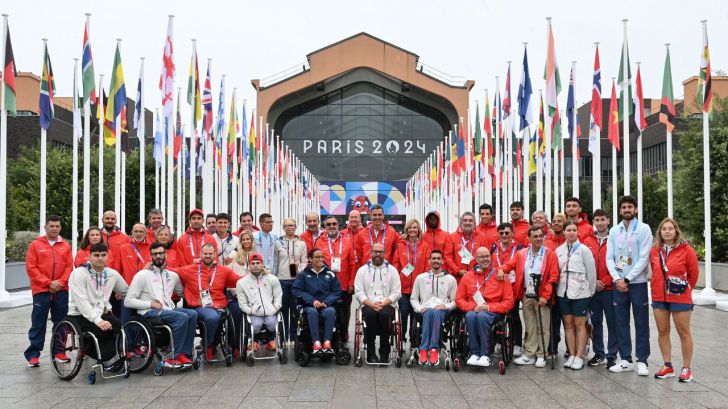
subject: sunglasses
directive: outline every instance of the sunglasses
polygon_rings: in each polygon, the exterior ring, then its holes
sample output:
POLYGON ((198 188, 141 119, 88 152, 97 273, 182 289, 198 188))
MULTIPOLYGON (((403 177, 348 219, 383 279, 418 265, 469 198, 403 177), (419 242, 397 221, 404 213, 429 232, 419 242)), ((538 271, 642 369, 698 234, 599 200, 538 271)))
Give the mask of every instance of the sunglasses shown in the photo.
POLYGON ((339 224, 335 222, 332 223, 325 223, 325 226, 329 227, 332 226, 336 226, 339 224))
POLYGON ((507 231, 501 231, 497 233, 502 236, 504 235, 506 235, 513 234, 511 232, 507 231))

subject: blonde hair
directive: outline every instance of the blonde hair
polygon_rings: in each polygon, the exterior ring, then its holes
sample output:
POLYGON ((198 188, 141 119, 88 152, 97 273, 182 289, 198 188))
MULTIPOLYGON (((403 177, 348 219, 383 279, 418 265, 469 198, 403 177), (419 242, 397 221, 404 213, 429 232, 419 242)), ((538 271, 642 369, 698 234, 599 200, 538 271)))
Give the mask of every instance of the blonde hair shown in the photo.
POLYGON ((408 240, 408 236, 407 231, 412 225, 416 223, 417 225, 418 230, 417 239, 418 240, 422 239, 422 229, 421 225, 417 219, 411 219, 406 222, 406 223, 403 230, 403 235, 402 233, 401 238, 404 240, 408 240))
POLYGON ((665 246, 665 242, 661 235, 661 229, 665 223, 670 223, 674 226, 675 232, 675 238, 674 240, 675 246, 683 241, 682 234, 679 226, 676 220, 668 217, 665 217, 660 223, 657 228, 655 232, 655 236, 653 245, 658 248, 665 246))
POLYGON ((235 260, 237 263, 244 266, 247 265, 247 260, 246 256, 255 251, 255 240, 252 232, 248 230, 243 230, 239 236, 239 240, 237 248, 237 254, 235 260), (242 240, 243 236, 249 236, 251 240, 251 249, 247 250, 242 247, 242 240))

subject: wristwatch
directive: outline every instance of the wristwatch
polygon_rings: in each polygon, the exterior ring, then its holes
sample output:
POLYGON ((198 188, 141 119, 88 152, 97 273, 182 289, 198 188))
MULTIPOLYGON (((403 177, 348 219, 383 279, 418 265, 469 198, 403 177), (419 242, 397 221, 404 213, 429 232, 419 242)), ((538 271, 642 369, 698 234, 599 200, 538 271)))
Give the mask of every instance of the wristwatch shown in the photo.
POLYGON ((623 278, 623 281, 627 284, 631 283, 629 282, 631 281, 627 278, 623 278))

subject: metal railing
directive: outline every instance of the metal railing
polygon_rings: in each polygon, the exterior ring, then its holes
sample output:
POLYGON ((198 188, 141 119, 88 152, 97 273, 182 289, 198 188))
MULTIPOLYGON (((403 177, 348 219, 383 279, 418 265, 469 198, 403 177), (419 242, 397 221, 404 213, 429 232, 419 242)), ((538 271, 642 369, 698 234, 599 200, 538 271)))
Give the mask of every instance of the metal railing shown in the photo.
POLYGON ((303 61, 289 68, 279 72, 267 77, 260 80, 260 87, 264 88, 283 81, 289 78, 309 70, 310 67, 307 61, 303 61))
POLYGON ((454 76, 446 73, 431 66, 422 63, 418 63, 417 70, 418 71, 433 78, 452 86, 464 86, 466 82, 466 78, 461 76, 454 76))

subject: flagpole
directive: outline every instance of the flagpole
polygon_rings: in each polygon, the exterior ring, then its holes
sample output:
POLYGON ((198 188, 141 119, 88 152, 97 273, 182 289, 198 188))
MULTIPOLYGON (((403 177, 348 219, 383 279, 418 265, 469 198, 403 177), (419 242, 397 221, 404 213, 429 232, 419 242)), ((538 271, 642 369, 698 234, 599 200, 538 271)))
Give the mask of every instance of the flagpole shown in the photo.
MULTIPOLYGON (((483 151, 484 156, 487 156, 485 163, 485 203, 492 204, 493 202, 493 179, 490 173, 489 168, 489 162, 490 158, 489 155, 488 148, 493 142, 491 137, 486 133, 485 138, 488 144, 489 145, 484 145, 483 151)), ((489 100, 488 89, 485 89, 486 110, 490 108, 489 105, 489 100)), ((489 122, 487 126, 492 128, 492 118, 490 118, 490 113, 485 112, 485 116, 487 117, 489 122)), ((438 181, 438 186, 440 185, 440 181, 438 181)), ((493 131, 491 130, 491 136, 493 131)))
MULTIPOLYGON (((529 159, 530 149, 530 124, 527 122, 527 126, 521 130, 522 134, 522 142, 521 146, 522 150, 521 154, 523 158, 522 163, 522 172, 523 194, 524 213, 526 218, 529 219, 531 214, 530 209, 530 163, 529 159)), ((527 52, 527 48, 528 42, 523 42, 524 50, 524 61, 526 61, 525 57, 527 52)), ((530 105, 530 93, 527 102, 527 109, 530 105)), ((530 75, 527 71, 524 75, 528 75, 530 79, 530 75)), ((528 117, 527 121, 532 119, 528 117)), ((530 112, 526 109, 527 114, 530 112)), ((524 65, 524 71, 526 68, 524 63, 524 65)), ((530 80, 528 82, 530 85, 530 80)))
MULTIPOLYGON (((512 151, 511 130, 512 116, 510 112, 508 118, 505 118, 505 123, 503 127, 504 133, 504 143, 503 150, 505 155, 504 158, 504 174, 502 190, 503 197, 502 202, 502 213, 501 220, 505 221, 509 219, 508 209, 511 202, 512 184, 512 151)), ((507 73, 508 77, 506 84, 505 94, 509 96, 509 103, 512 107, 511 99, 510 78, 510 71, 511 61, 507 61, 507 73)))
MULTIPOLYGON (((165 115, 164 134, 164 138, 166 142, 167 163, 166 164, 167 168, 166 183, 167 191, 166 202, 166 218, 171 230, 174 231, 176 218, 175 216, 174 197, 174 187, 175 182, 174 175, 174 145, 173 140, 174 136, 173 131, 174 121, 170 121, 170 116, 165 115)), ((179 224, 179 235, 184 231, 182 220, 178 220, 179 224)), ((179 100, 179 94, 177 99, 179 100)))
MULTIPOLYGON (((574 103, 572 123, 574 124, 572 139, 572 148, 571 152, 572 160, 572 197, 579 197, 579 172, 578 153, 579 149, 578 130, 579 125, 577 119, 578 105, 576 101, 576 76, 575 72, 576 68, 576 61, 572 61, 572 79, 574 90, 574 103)), ((598 207, 592 207, 595 209, 598 207)))
POLYGON ((78 138, 81 136, 77 134, 78 106, 77 84, 78 72, 78 58, 74 58, 73 100, 73 104, 72 104, 74 113, 73 117, 74 121, 72 141, 72 199, 72 208, 71 237, 71 245, 72 255, 75 259, 77 248, 78 230, 78 138))
MULTIPOLYGON (((196 140, 196 128, 195 124, 196 120, 195 105, 191 107, 190 137, 189 160, 189 210, 197 208, 196 202, 197 156, 195 138, 196 140)), ((193 52, 196 56, 196 39, 192 39, 193 52)), ((208 68, 211 60, 208 58, 208 68)))
MULTIPOLYGON (((236 126, 237 126, 237 112, 231 113, 231 117, 236 119, 236 124, 228 124, 229 127, 233 125, 233 144, 232 161, 230 161, 230 171, 232 172, 229 180, 226 180, 226 187, 230 181, 230 197, 231 203, 230 214, 233 227, 237 227, 237 223, 236 221, 238 210, 238 190, 236 189, 238 177, 238 154, 237 150, 238 144, 238 134, 236 126)), ((231 109, 237 111, 237 107, 235 103, 236 99, 237 88, 233 86, 231 109)))
MULTIPOLYGON (((168 209, 166 204, 167 200, 166 193, 167 189, 166 185, 167 181, 167 170, 168 146, 168 142, 166 136, 166 132, 162 123, 159 119, 159 112, 157 109, 157 120, 155 124, 162 127, 162 129, 157 129, 156 132, 161 134, 162 147, 161 162, 159 169, 160 180, 159 193, 160 198, 159 209, 166 213, 168 209)), ((167 212, 165 219, 167 223, 170 215, 167 212)), ((164 123, 166 125, 166 117, 164 123)), ((163 111, 164 107, 162 107, 163 111)))
MULTIPOLYGON (((629 104, 633 103, 629 99, 629 91, 631 84, 631 78, 628 77, 629 65, 627 39, 627 25, 628 19, 622 19, 623 27, 624 39, 622 51, 622 58, 624 62, 622 69, 622 74, 624 81, 622 90, 624 103, 622 109, 623 135, 624 144, 623 148, 624 195, 630 195, 630 190, 631 180, 630 175, 631 171, 630 166, 630 139, 629 126, 630 122, 629 115, 629 104)), ((642 217, 641 213, 638 217, 642 217)))
POLYGON ((140 57, 140 80, 142 89, 140 92, 140 102, 141 112, 139 112, 139 122, 137 131, 139 140, 139 191, 140 198, 139 201, 139 223, 144 223, 145 219, 145 198, 146 194, 145 171, 145 112, 143 95, 144 81, 144 57, 140 57))
MULTIPOLYGON (((643 145, 643 135, 644 131, 641 127, 640 121, 641 121, 642 114, 640 114, 640 118, 635 117, 635 121, 637 124, 637 130, 638 130, 636 142, 637 180, 637 188, 638 214, 641 219, 644 220, 643 207, 643 163, 642 159, 643 145)), ((644 104, 638 108, 640 110, 635 109, 635 113, 644 111, 644 104)), ((640 73, 640 66, 641 62, 637 61, 638 73, 640 73)), ((636 87, 635 92, 635 96, 638 90, 636 87)))
POLYGON ((104 136, 105 116, 103 96, 104 91, 103 74, 99 74, 99 84, 98 105, 99 109, 98 122, 99 127, 98 136, 99 147, 98 168, 98 226, 103 226, 104 200, 104 152, 104 136))
MULTIPOLYGON (((91 202, 90 195, 90 184, 91 180, 90 175, 90 165, 91 161, 90 154, 90 140, 91 136, 90 125, 90 114, 91 106, 90 101, 91 97, 89 94, 88 98, 85 98, 83 110, 84 110, 83 150, 83 201, 83 213, 82 226, 84 235, 90 225, 90 206, 91 202)), ((90 28, 90 19, 91 13, 85 13, 86 19, 86 25, 87 29, 90 28)))
MULTIPOLYGON (((229 190, 228 185, 228 163, 227 134, 225 131, 225 115, 224 104, 223 106, 222 119, 223 125, 219 131, 218 137, 220 141, 221 149, 220 177, 219 192, 220 202, 218 208, 220 212, 228 213, 228 194, 229 190)), ((221 87, 220 92, 224 97, 225 79, 225 74, 221 74, 221 87)), ((229 122, 227 125, 230 126, 229 122)))
MULTIPOLYGON (((544 197, 543 192, 544 188, 543 184, 544 180, 543 158, 540 152, 541 146, 544 142, 540 140, 538 133, 536 136, 536 162, 537 166, 536 177, 536 210, 540 210, 543 211, 544 207, 544 197)), ((543 99, 542 90, 539 88, 539 111, 544 110, 543 109, 543 99)), ((540 120, 541 113, 539 112, 539 130, 541 125, 540 120)))
MULTIPOLYGON (((182 194, 182 181, 184 170, 182 163, 184 157, 182 149, 182 145, 184 141, 183 137, 180 146, 180 151, 177 156, 176 173, 176 199, 175 203, 176 207, 176 220, 181 221, 183 218, 183 201, 184 197, 182 194)), ((177 130, 176 112, 175 114, 174 132, 170 132, 174 141, 178 132, 182 135, 182 130, 177 130)), ((174 156, 175 147, 173 141, 171 148, 174 156)), ((178 88, 178 101, 181 90, 181 88, 178 88)), ((180 127, 182 126, 180 117, 180 127)))
MULTIPOLYGON (((121 119, 120 115, 114 118, 115 126, 115 160, 114 183, 114 209, 116 214, 120 219, 120 225, 123 231, 125 227, 123 211, 121 208, 121 171, 121 119)), ((120 48, 121 40, 117 38, 117 48, 120 48)), ((112 84, 114 79, 114 74, 112 74, 112 84)), ((114 91, 110 90, 110 96, 114 91)))
MULTIPOLYGON (((593 130, 591 126, 589 130, 591 139, 593 131, 596 141, 593 146, 594 151, 592 152, 592 205, 593 209, 597 209, 602 208, 601 187, 602 180, 601 169, 601 127, 597 127, 594 125, 595 129, 593 130)), ((598 50, 599 42, 594 42, 595 48, 595 54, 598 55, 598 50)), ((590 113, 590 121, 594 121, 592 116, 590 113)), ((600 103, 603 99, 600 92, 600 103)), ((592 88, 593 90, 596 84, 592 84, 592 88)), ((601 88, 601 75, 599 81, 601 88)), ((611 220, 615 221, 618 219, 614 218, 611 220)))
MULTIPOLYGON (((499 139, 501 138, 500 131, 501 125, 500 116, 501 118, 502 103, 498 97, 498 101, 493 101, 495 106, 497 103, 496 125, 496 129, 494 130, 495 138, 495 159, 494 163, 495 185, 494 193, 495 199, 495 208, 496 224, 500 223, 502 214, 500 188, 501 188, 500 161, 500 146, 499 139)), ((499 76, 496 76, 496 95, 499 95, 499 76)))
MULTIPOLYGON (((0 262, 0 293, 0 300, 6 300, 10 298, 9 294, 6 290, 6 264, 4 261, 6 257, 7 217, 7 158, 7 112, 5 108, 5 101, 6 91, 4 73, 0 72, 2 76, 2 81, 0 81, 0 262)), ((8 14, 2 14, 3 24, 2 39, 0 39, 0 54, 4 62, 6 47, 6 40, 8 36, 8 14)))
MULTIPOLYGON (((45 230, 44 228, 46 220, 46 200, 47 196, 46 189, 47 147, 47 130, 41 127, 40 156, 40 192, 39 215, 39 230, 41 235, 45 235, 45 230)), ((47 38, 42 39, 44 50, 47 50, 47 38)), ((49 83, 53 78, 48 78, 49 83)), ((42 87, 42 78, 40 87, 42 87)), ((45 66, 45 60, 44 62, 44 68, 45 66)), ((53 103, 51 99, 51 104, 53 103)))
MULTIPOLYGON (((614 224, 619 220, 618 217, 618 182, 617 159, 617 153, 616 148, 613 143, 611 143, 612 155, 612 219, 614 224)), ((612 77, 613 83, 613 91, 614 89, 614 85, 615 77, 612 77)))
MULTIPOLYGON (((155 156, 154 166, 155 172, 155 177, 154 181, 155 191, 155 203, 154 207, 157 209, 160 209, 160 177, 159 166, 156 155, 155 156)), ((159 112, 158 107, 155 111, 155 120, 153 123, 153 135, 155 135, 155 141, 156 139, 156 135, 158 131, 156 128, 157 120, 159 112)))

